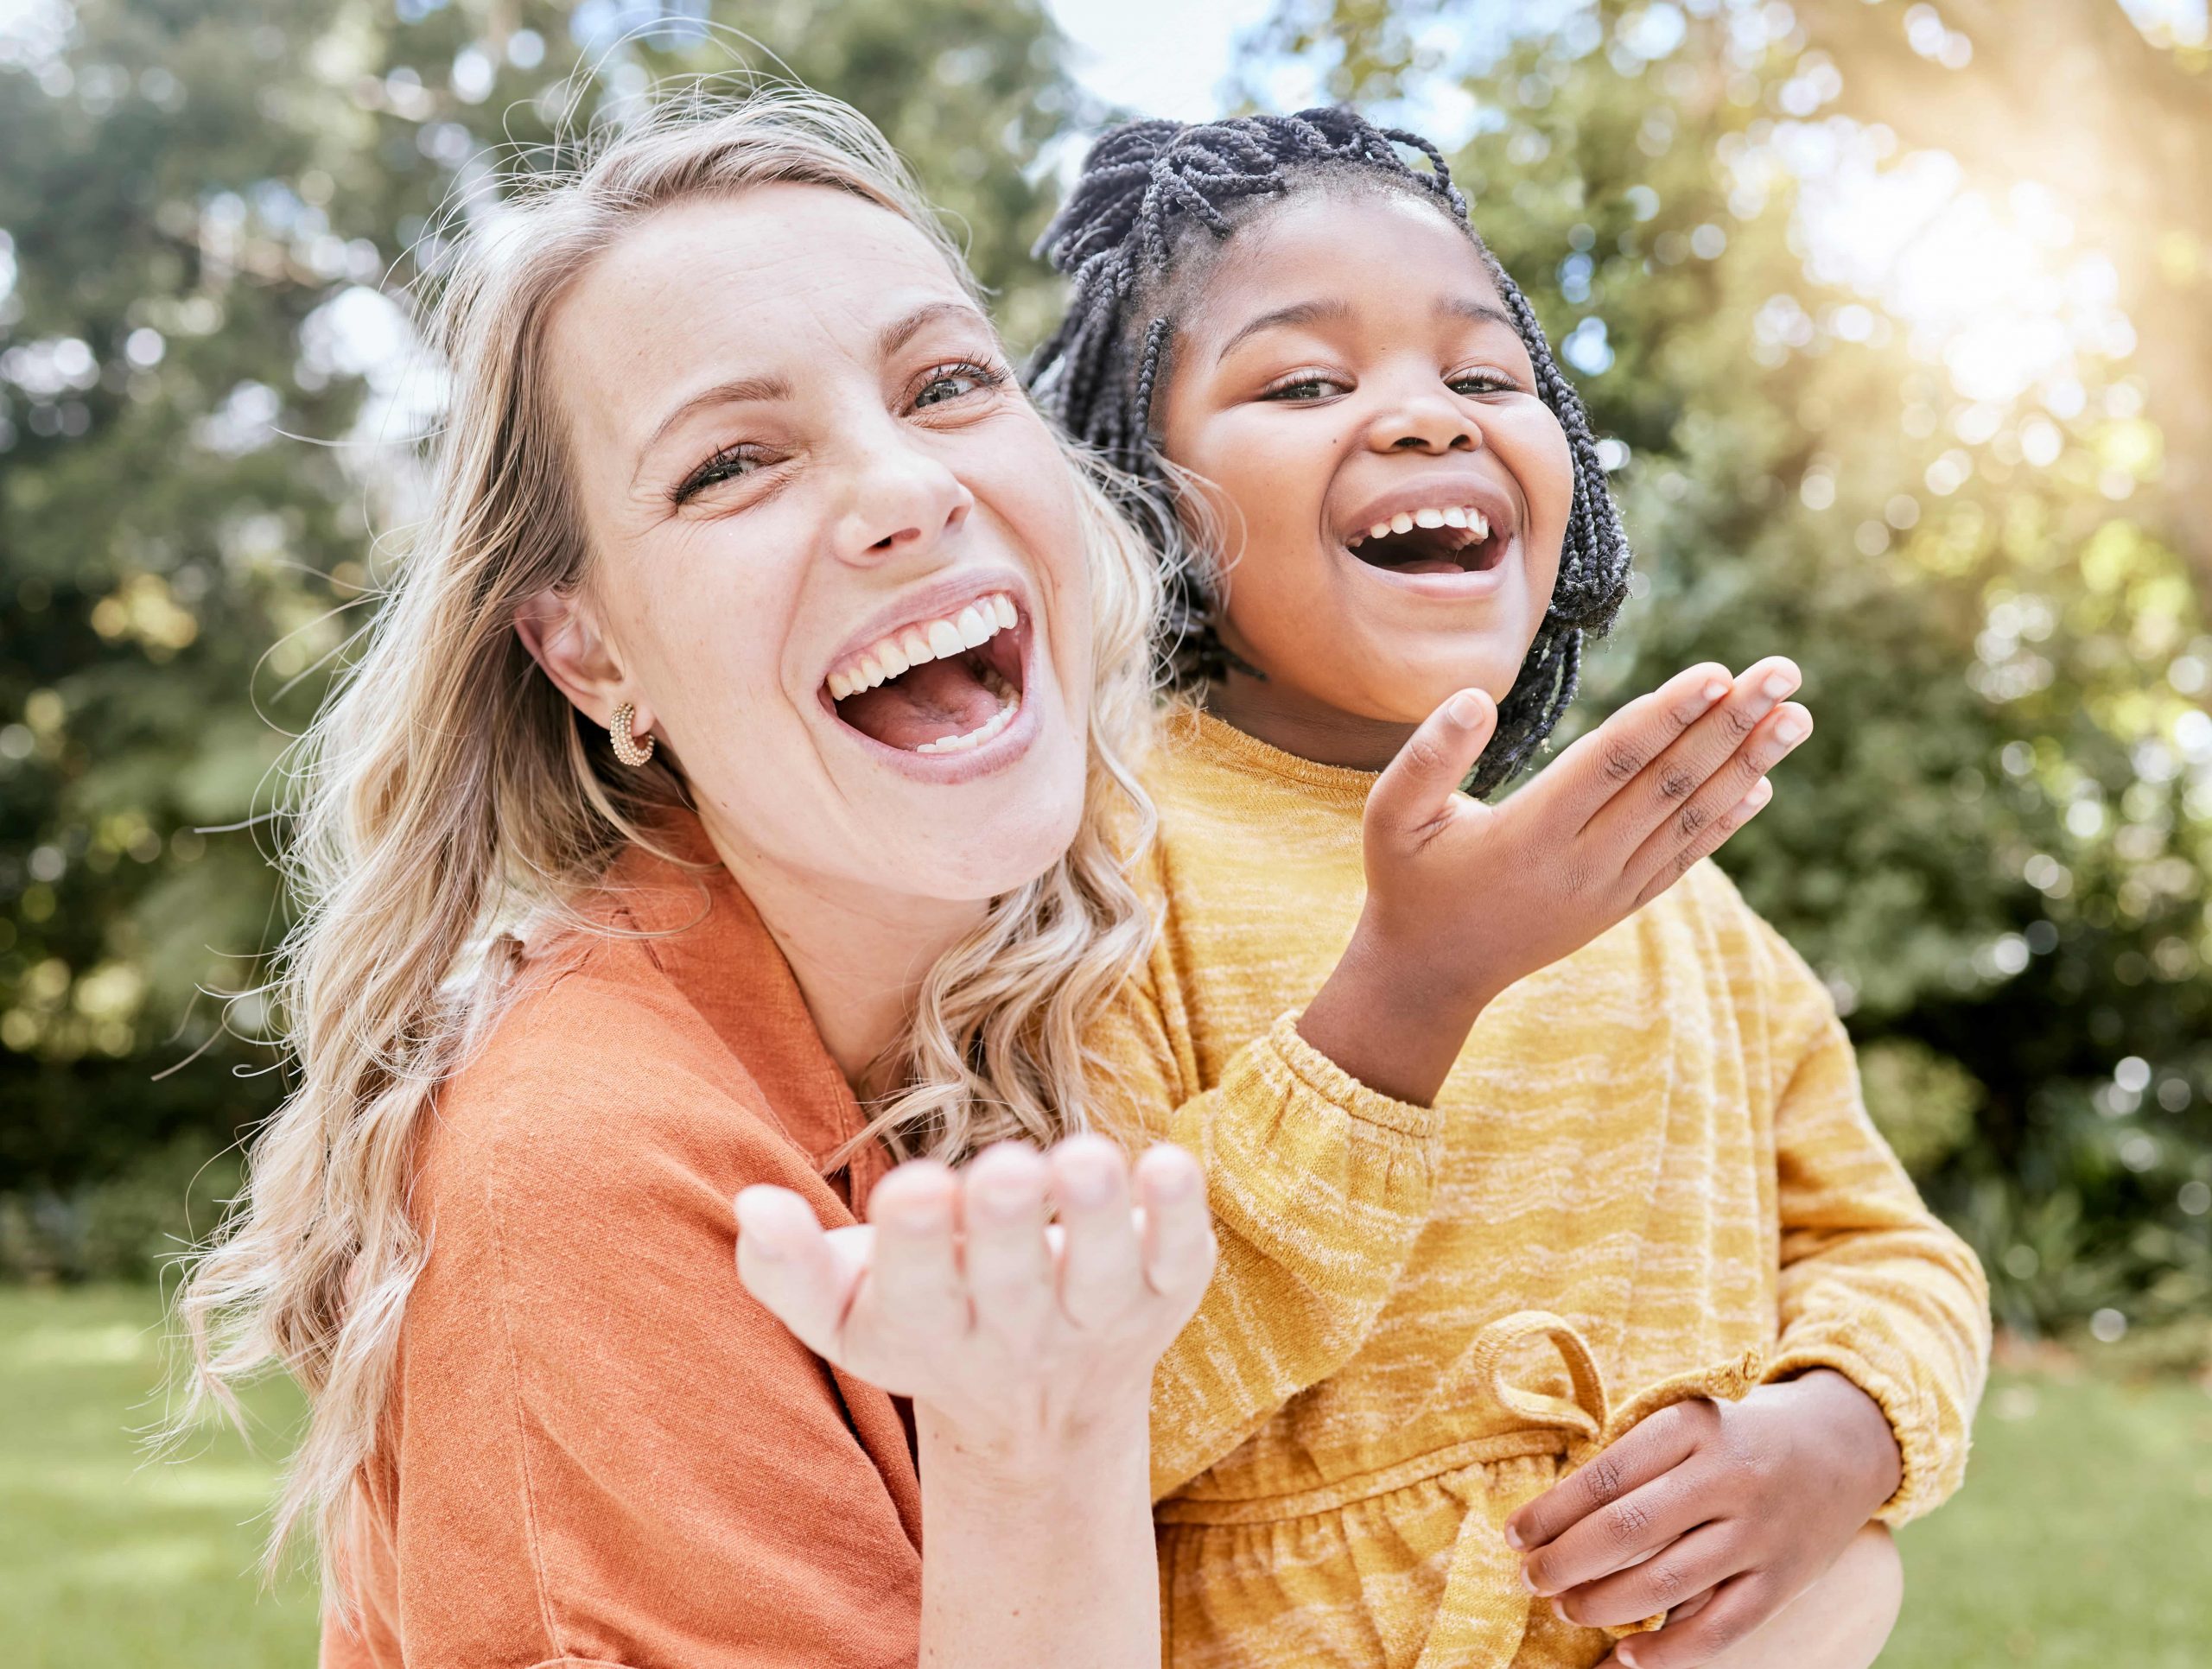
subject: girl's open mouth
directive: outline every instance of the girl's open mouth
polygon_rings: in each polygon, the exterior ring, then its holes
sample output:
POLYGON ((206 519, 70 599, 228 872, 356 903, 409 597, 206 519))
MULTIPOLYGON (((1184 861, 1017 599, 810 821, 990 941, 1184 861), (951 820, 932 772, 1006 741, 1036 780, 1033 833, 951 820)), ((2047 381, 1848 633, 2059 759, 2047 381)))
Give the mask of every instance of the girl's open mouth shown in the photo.
POLYGON ((926 756, 970 752, 999 737, 1020 714, 1023 694, 1026 625, 1011 595, 996 592, 977 599, 950 616, 921 620, 887 634, 831 671, 823 689, 839 720, 882 746, 926 756))
POLYGON ((1440 505, 1395 513, 1390 518, 1351 534, 1344 541, 1345 548, 1358 562, 1390 572, 1408 575, 1468 574, 1487 571, 1503 559, 1510 535, 1494 530, 1483 511, 1465 505, 1440 505))

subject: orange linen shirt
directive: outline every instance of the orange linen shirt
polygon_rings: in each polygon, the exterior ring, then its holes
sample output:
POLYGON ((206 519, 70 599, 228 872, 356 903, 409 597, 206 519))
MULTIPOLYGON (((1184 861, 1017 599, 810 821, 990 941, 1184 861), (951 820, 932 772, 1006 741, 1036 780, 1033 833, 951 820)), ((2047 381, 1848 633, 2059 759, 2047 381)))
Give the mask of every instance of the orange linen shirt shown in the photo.
MULTIPOLYGON (((775 1183, 801 1192, 830 1225, 849 1224, 883 1162, 870 1153, 833 1187, 820 1166, 862 1123, 849 1088, 823 1046, 790 970, 742 892, 719 866, 694 873, 633 848, 586 905, 599 930, 562 933, 527 958, 523 990, 474 1056, 443 1089, 419 1153, 413 1212, 432 1237, 430 1256, 409 1301, 383 1441, 355 1499, 363 1552, 353 1576, 359 1624, 326 1623, 324 1669, 868 1669, 915 1662, 920 1611, 920 1499, 907 1424, 893 1399, 817 1358, 743 1290, 734 1269, 732 1196, 750 1183, 775 1183)), ((680 841, 711 860, 694 824, 680 841)))

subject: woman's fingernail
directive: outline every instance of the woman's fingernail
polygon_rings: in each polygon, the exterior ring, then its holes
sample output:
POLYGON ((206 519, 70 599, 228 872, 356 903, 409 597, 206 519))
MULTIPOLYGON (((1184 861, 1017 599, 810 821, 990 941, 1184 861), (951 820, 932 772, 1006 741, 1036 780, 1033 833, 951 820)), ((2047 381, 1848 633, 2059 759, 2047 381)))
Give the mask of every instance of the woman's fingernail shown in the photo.
POLYGON ((1775 726, 1774 734, 1777 740, 1787 746, 1793 746, 1802 740, 1808 733, 1806 724, 1794 714, 1781 719, 1775 726))
POLYGON ((1110 1177, 1103 1171, 1094 1166, 1084 1165, 1071 1167, 1063 1179, 1063 1190, 1067 1198, 1074 1203, 1088 1206, 1101 1204, 1109 1197, 1112 1190, 1110 1177))
POLYGON ((1447 713, 1454 723, 1466 727, 1472 727, 1480 721, 1482 712, 1481 703, 1471 694, 1463 691, 1451 699, 1447 705, 1447 713))
POLYGON ((1783 675, 1777 673, 1768 676, 1762 687, 1766 696, 1774 700, 1781 700, 1789 693, 1792 688, 1790 681, 1783 675))

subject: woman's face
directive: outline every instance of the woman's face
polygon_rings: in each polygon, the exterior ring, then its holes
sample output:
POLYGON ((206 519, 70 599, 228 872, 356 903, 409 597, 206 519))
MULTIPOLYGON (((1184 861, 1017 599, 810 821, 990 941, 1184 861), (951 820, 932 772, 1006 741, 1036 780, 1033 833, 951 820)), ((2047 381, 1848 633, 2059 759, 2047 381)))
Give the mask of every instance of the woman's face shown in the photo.
POLYGON ((930 241, 894 213, 832 188, 782 183, 661 210, 626 231, 565 295, 549 324, 552 375, 593 563, 583 604, 610 676, 583 708, 602 724, 616 701, 635 702, 638 728, 675 754, 723 855, 912 897, 975 901, 1011 890, 1046 870, 1074 836, 1084 793, 1090 615, 1073 480, 1063 455, 1013 376, 995 333, 930 241))

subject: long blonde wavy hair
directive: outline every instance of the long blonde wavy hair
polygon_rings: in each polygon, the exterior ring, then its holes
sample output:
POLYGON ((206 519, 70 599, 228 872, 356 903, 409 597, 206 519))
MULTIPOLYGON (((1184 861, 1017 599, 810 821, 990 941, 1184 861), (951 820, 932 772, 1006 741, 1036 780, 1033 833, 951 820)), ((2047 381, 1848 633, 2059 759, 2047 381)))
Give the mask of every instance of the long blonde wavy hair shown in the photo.
MULTIPOLYGON (((628 225, 672 203, 781 181, 849 191, 921 229, 974 294, 964 261, 882 135, 849 106, 798 89, 725 97, 696 86, 588 144, 576 166, 524 183, 500 209, 495 235, 464 246, 431 314, 451 384, 429 513, 349 670, 301 745, 284 871, 299 907, 272 984, 296 1087, 253 1143, 241 1206, 191 1263, 177 1304, 192 1361, 178 1431, 214 1406, 237 1415, 236 1387, 276 1364, 308 1392, 310 1418, 282 1486, 268 1552, 271 1567, 303 1520, 315 1526, 326 1579, 343 1590, 353 1484, 374 1449, 409 1293, 427 1255, 429 1228, 409 1212, 413 1149, 437 1093, 517 984, 518 926, 563 917, 627 843, 646 842, 654 815, 685 799, 680 774, 664 760, 627 771, 525 654, 512 622, 525 599, 583 582, 591 560, 565 487, 562 425, 550 406, 544 327, 559 297, 628 225)), ((1045 874, 990 904, 983 922, 931 970, 906 1031, 869 1078, 893 1088, 869 1126, 893 1155, 958 1158, 1003 1137, 1049 1141, 1085 1124, 1085 1020, 1143 958, 1150 924, 1122 869, 1132 832, 1149 834, 1149 810, 1123 762, 1147 720, 1153 679, 1145 646, 1158 599, 1154 558, 1111 506, 1094 466, 1071 448, 1095 612, 1086 814, 1072 847, 1045 874)))

